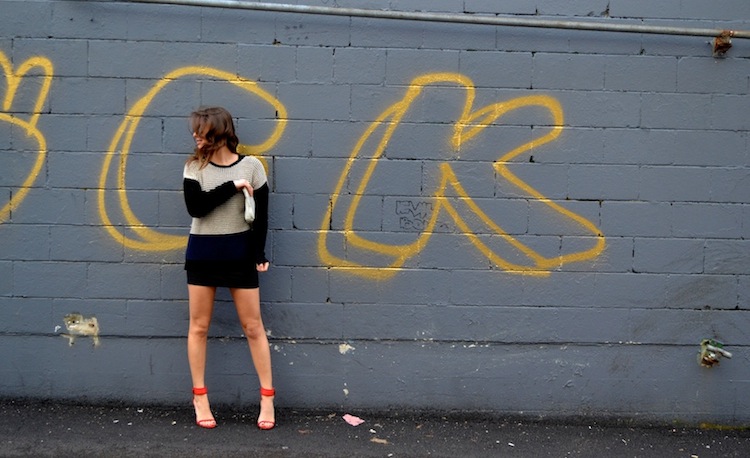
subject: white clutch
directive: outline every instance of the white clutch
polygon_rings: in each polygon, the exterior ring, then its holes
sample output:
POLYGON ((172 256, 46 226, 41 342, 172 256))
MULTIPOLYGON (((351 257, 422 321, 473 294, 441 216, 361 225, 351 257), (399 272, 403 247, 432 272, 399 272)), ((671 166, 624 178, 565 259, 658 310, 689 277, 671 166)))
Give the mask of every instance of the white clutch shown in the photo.
POLYGON ((247 189, 243 188, 243 192, 245 197, 245 202, 244 219, 249 223, 253 223, 255 216, 255 205, 254 198, 250 194, 247 189))

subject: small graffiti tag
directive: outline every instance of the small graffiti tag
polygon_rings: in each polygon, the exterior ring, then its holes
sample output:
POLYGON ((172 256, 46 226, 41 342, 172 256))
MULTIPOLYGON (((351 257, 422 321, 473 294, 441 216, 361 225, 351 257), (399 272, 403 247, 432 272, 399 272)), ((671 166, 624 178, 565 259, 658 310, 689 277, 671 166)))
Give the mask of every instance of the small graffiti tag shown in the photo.
POLYGON ((396 213, 399 217, 399 223, 400 229, 410 231, 410 230, 421 231, 426 228, 433 209, 433 204, 429 202, 416 202, 415 201, 396 201, 396 213))

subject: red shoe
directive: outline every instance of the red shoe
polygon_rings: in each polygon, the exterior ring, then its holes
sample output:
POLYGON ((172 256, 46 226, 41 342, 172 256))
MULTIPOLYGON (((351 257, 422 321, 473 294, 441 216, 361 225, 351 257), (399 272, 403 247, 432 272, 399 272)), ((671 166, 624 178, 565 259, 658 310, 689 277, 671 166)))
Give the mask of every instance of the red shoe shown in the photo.
MULTIPOLYGON (((264 430, 272 430, 275 426, 275 421, 265 420, 258 420, 257 425, 259 429, 264 430)), ((261 397, 265 396, 270 397, 275 396, 275 388, 268 389, 261 387, 260 390, 261 397)))
MULTIPOLYGON (((197 408, 196 411, 196 424, 202 428, 211 429, 216 428, 217 424, 214 418, 206 419, 201 420, 197 418, 197 408)), ((207 388, 203 387, 204 388, 194 388, 192 389, 194 396, 193 403, 195 409, 195 395, 207 395, 207 388)))

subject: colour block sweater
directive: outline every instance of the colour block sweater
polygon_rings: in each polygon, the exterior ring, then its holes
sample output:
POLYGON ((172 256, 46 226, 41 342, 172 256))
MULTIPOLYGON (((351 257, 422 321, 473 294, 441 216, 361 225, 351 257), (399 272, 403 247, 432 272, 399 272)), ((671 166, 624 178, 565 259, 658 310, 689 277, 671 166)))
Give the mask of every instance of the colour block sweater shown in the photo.
POLYGON ((247 263, 260 263, 267 262, 265 251, 268 223, 268 188, 266 172, 260 160, 251 156, 241 156, 236 162, 226 167, 210 163, 200 170, 199 161, 192 161, 185 166, 183 174, 183 188, 185 201, 188 213, 193 216, 186 254, 185 269, 227 269, 247 267, 247 263), (246 179, 252 187, 256 206, 255 219, 251 225, 244 220, 244 194, 236 189, 233 180, 246 179))

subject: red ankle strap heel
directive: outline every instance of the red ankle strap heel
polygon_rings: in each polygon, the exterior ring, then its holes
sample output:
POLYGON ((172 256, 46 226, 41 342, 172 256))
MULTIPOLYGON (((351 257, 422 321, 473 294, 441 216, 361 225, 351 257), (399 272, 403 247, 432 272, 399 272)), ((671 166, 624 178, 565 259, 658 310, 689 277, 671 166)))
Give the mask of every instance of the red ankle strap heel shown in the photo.
MULTIPOLYGON (((259 419, 257 423, 258 428, 262 430, 269 430, 275 428, 275 421, 269 420, 261 420, 259 419)), ((270 397, 275 396, 275 389, 271 388, 269 389, 261 387, 260 390, 261 397, 270 397)))
POLYGON ((202 387, 204 388, 193 388, 192 391, 194 395, 205 395, 209 392, 208 391, 206 387, 202 387))
POLYGON ((261 386, 260 391, 261 396, 265 396, 269 397, 271 396, 275 396, 275 389, 271 388, 272 389, 267 389, 262 387, 261 386))
MULTIPOLYGON (((196 424, 202 428, 211 429, 216 428, 217 424, 214 418, 205 419, 199 420, 197 417, 197 410, 196 413, 196 424)), ((194 396, 207 395, 208 391, 206 387, 198 388, 193 387, 192 391, 194 396)), ((195 397, 193 400, 194 408, 195 406, 195 397)))

